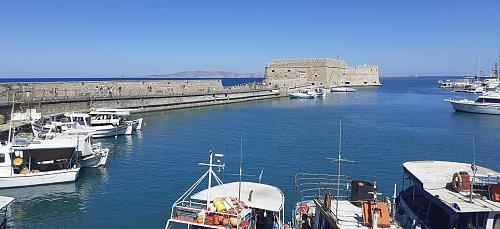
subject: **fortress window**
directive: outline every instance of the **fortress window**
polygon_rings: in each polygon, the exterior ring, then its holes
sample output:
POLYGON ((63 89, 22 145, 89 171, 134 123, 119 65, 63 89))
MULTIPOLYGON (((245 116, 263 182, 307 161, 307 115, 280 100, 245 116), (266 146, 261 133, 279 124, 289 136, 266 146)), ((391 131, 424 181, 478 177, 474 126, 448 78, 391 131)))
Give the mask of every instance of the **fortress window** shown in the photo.
POLYGON ((271 72, 275 72, 275 70, 271 70, 271 72))
POLYGON ((346 73, 343 73, 343 75, 346 75, 346 73))
POLYGON ((375 81, 372 83, 376 84, 378 82, 375 81))
POLYGON ((343 83, 347 84, 345 85, 349 85, 350 83, 351 82, 347 81, 343 83))
POLYGON ((287 71, 290 72, 292 71, 288 69, 287 71))
POLYGON ((364 82, 364 84, 367 84, 367 82, 364 82))
POLYGON ((317 75, 316 73, 315 77, 319 76, 317 75))

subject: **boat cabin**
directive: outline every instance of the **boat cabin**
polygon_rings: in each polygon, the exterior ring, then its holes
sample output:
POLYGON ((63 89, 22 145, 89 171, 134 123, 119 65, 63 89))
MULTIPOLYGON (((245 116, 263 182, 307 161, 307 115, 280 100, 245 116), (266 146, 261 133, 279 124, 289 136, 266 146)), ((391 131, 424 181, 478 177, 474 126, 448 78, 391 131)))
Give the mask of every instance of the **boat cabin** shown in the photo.
POLYGON ((61 139, 60 141, 51 141, 49 142, 35 139, 31 134, 18 134, 13 140, 12 145, 3 145, 0 154, 0 177, 9 176, 15 174, 28 174, 60 170, 71 168, 76 162, 77 156, 76 152, 77 146, 77 141, 69 141, 61 139))
POLYGON ((445 229, 460 228, 500 228, 500 173, 483 167, 463 163, 439 161, 415 161, 403 163, 405 177, 402 191, 398 198, 398 219, 403 225, 418 226, 422 228, 441 228, 445 229))

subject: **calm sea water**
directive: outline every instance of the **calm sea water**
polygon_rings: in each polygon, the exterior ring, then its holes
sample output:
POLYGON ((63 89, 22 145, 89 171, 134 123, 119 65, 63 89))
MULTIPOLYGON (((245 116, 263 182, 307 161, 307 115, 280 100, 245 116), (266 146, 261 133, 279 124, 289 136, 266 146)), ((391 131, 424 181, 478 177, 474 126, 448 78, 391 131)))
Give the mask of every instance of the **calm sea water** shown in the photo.
POLYGON ((257 181, 259 173, 264 169, 262 182, 274 185, 282 189, 285 195, 286 213, 290 214, 293 201, 293 176, 300 172, 336 173, 337 165, 324 158, 337 156, 339 140, 339 120, 342 120, 342 150, 343 156, 356 162, 343 165, 343 172, 357 179, 376 180, 383 194, 392 195, 393 186, 402 182, 402 163, 411 160, 448 160, 469 162, 473 160, 473 136, 475 140, 477 164, 500 171, 500 116, 460 113, 454 112, 449 104, 443 101, 445 98, 470 95, 457 94, 438 88, 436 82, 439 78, 382 78, 383 87, 359 88, 358 92, 341 94, 330 93, 324 99, 306 100, 291 100, 286 98, 200 108, 141 114, 145 121, 142 131, 135 135, 99 140, 112 151, 105 168, 82 170, 77 183, 5 190, 0 190, 0 195, 9 195, 17 198, 10 208, 11 225, 15 228, 162 228, 169 217, 172 203, 203 174, 206 168, 197 166, 197 162, 206 162, 209 150, 224 153, 225 170, 219 174, 224 181, 234 181, 238 178, 230 174, 238 172, 240 153, 240 139, 243 138, 243 172, 250 175, 244 180, 257 181))

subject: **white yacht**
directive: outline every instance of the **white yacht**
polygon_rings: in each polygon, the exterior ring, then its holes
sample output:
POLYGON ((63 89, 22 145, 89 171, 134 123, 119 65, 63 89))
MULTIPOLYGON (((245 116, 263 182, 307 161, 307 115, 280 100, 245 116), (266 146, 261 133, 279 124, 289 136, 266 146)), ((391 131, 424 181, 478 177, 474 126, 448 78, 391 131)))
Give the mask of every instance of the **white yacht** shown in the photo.
POLYGON ((3 212, 3 218, 0 223, 0 229, 6 229, 7 227, 7 206, 15 199, 11 197, 1 196, 0 197, 0 216, 3 212))
POLYGON ((357 91, 353 88, 347 87, 334 87, 330 89, 330 92, 355 92, 357 91))
POLYGON ((208 166, 208 170, 179 198, 173 204, 170 217, 165 227, 166 229, 175 228, 174 225, 180 225, 189 228, 211 228, 215 229, 248 228, 284 228, 284 196, 280 189, 271 185, 249 182, 236 182, 224 184, 216 174, 214 168, 222 169, 225 165, 220 163, 222 154, 214 154, 210 150, 209 157, 209 163, 199 163, 199 165, 208 166), (208 181, 207 189, 192 194, 206 178, 208 181), (213 163, 213 156, 217 156, 217 163, 213 163), (218 185, 212 186, 214 180, 218 185))
POLYGON ((403 164, 404 178, 403 188, 398 197, 397 204, 398 220, 406 227, 428 229, 472 228, 479 229, 500 229, 500 173, 484 167, 464 163, 444 161, 411 161, 403 164))
POLYGON ((49 143, 42 141, 33 141, 26 137, 17 137, 10 143, 0 145, 0 188, 8 188, 50 184, 68 182, 72 182, 77 179, 80 169, 80 165, 77 161, 76 141, 57 141, 49 143))
POLYGON ((458 100, 450 99, 445 100, 452 105, 454 110, 458 111, 474 113, 488 114, 492 114, 499 115, 500 113, 500 93, 498 90, 496 91, 487 92, 480 96, 475 100, 462 99, 458 100))

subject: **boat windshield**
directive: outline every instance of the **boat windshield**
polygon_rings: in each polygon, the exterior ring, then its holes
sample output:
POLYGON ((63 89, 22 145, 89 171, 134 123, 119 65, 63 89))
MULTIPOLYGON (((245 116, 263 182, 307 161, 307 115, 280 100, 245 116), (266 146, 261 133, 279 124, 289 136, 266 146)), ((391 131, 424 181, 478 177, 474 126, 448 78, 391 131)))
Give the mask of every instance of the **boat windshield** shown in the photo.
POLYGON ((479 103, 495 103, 500 104, 500 99, 492 98, 479 98, 474 102, 479 103))

